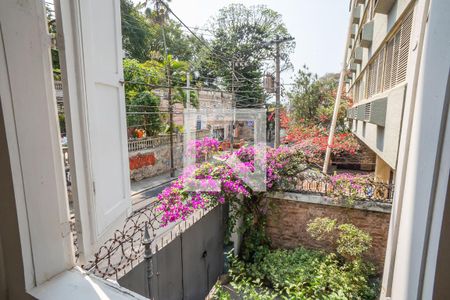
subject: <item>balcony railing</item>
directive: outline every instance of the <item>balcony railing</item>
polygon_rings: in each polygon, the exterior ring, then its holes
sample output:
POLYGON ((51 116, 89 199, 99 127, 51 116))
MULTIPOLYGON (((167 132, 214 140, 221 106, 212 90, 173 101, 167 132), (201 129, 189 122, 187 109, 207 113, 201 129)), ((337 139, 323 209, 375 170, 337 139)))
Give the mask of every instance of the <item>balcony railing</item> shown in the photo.
MULTIPOLYGON (((199 209, 186 219, 163 227, 161 221, 162 212, 157 207, 159 203, 155 198, 150 203, 150 204, 134 211, 126 220, 121 230, 116 230, 112 237, 103 244, 95 254, 93 259, 86 264, 82 266, 85 270, 105 279, 112 279, 117 280, 120 278, 144 260, 145 246, 150 247, 153 253, 157 252, 168 244, 208 213, 214 208, 199 209), (150 240, 145 241, 145 231, 147 230, 150 240)), ((76 232, 74 234, 76 241, 76 232)))

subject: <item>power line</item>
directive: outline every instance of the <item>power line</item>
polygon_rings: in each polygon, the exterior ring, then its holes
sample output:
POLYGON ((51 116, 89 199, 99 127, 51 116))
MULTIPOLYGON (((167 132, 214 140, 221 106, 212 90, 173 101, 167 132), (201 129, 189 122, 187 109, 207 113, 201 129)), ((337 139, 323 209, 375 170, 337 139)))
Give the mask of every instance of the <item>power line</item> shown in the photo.
MULTIPOLYGON (((199 38, 196 33, 191 30, 181 19, 181 18, 176 15, 168 5, 161 0, 156 0, 160 2, 167 10, 167 11, 171 13, 188 31, 198 40, 202 43, 204 47, 208 49, 209 51, 227 65, 228 63, 229 62, 224 59, 228 59, 230 58, 225 58, 219 55, 211 48, 205 43, 203 39, 199 38)), ((254 83, 253 81, 247 78, 243 75, 236 71, 234 71, 233 74, 234 75, 236 74, 240 76, 245 80, 249 81, 250 83, 254 83)), ((233 55, 232 60, 236 60, 236 56, 235 58, 233 55)))

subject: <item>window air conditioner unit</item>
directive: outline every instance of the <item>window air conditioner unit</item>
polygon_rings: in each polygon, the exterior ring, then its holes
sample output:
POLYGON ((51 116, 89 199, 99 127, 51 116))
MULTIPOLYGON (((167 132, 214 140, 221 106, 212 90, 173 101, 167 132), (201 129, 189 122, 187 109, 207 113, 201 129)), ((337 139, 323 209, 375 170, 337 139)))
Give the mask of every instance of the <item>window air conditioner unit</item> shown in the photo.
POLYGON ((351 108, 347 109, 347 117, 350 119, 356 119, 356 108, 351 108))
POLYGON ((386 14, 388 14, 392 8, 396 1, 397 0, 379 0, 375 1, 375 7, 374 9, 375 13, 386 14))
POLYGON ((358 106, 357 107, 357 115, 356 119, 361 121, 365 121, 365 105, 363 104, 358 106))
POLYGON ((358 30, 358 25, 356 24, 352 24, 351 29, 351 35, 350 33, 351 38, 352 38, 356 37, 358 30))
POLYGON ((357 64, 356 64, 352 62, 350 64, 350 71, 352 72, 356 72, 357 68, 357 64))
POLYGON ((385 126, 386 117, 387 103, 387 97, 385 97, 373 101, 371 102, 370 113, 368 121, 370 123, 375 124, 379 126, 385 126))
POLYGON ((358 5, 354 7, 352 17, 353 15, 352 23, 355 24, 359 24, 360 20, 361 20, 362 10, 360 5, 358 5))
POLYGON ((369 48, 371 46, 373 38, 374 23, 375 22, 371 21, 367 23, 362 27, 360 42, 361 47, 369 48))
POLYGON ((356 47, 354 53, 354 63, 359 64, 363 63, 362 62, 363 52, 363 48, 361 47, 356 47))

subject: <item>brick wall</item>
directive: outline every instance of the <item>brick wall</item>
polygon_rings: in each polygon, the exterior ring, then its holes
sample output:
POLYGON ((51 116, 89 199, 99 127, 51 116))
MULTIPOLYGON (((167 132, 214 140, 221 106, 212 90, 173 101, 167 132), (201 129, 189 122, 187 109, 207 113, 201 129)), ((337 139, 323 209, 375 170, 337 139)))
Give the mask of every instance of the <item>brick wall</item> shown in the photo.
POLYGON ((308 222, 318 217, 326 217, 337 219, 339 223, 351 223, 370 234, 373 237, 372 248, 366 258, 372 261, 377 267, 379 272, 382 272, 385 255, 390 217, 390 206, 365 208, 349 208, 335 205, 329 200, 321 196, 315 196, 298 194, 294 197, 280 197, 274 198, 272 194, 268 199, 274 206, 268 218, 267 231, 274 248, 278 248, 291 249, 300 246, 316 249, 323 249, 331 251, 333 249, 326 249, 328 245, 324 242, 319 242, 311 238, 306 230, 308 222))

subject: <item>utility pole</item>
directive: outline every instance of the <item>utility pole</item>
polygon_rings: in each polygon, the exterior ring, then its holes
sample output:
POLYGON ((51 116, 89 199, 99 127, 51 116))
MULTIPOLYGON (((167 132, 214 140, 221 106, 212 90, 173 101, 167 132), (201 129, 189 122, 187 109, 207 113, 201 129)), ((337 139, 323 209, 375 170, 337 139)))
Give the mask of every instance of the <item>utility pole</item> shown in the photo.
POLYGON ((190 74, 189 69, 186 73, 186 106, 189 110, 190 106, 190 74))
POLYGON ((281 73, 280 66, 280 42, 279 37, 277 34, 276 43, 276 70, 275 87, 276 91, 275 114, 275 135, 274 148, 278 148, 280 144, 280 97, 281 99, 280 90, 280 71, 281 73))
POLYGON ((235 110, 236 106, 235 93, 235 86, 234 82, 235 72, 235 63, 233 59, 232 64, 232 82, 231 86, 232 90, 232 104, 233 114, 231 123, 231 127, 230 146, 230 152, 233 153, 234 143, 234 138, 235 118, 235 110))
POLYGON ((171 70, 169 65, 168 67, 168 94, 169 114, 169 124, 170 144, 170 177, 175 177, 174 154, 174 150, 173 133, 173 110, 172 95, 171 80, 171 70))
MULTIPOLYGON (((342 63, 342 67, 340 75, 338 88, 336 96, 334 109, 327 145, 324 162, 323 169, 323 173, 328 173, 328 169, 330 160, 331 152, 331 148, 333 143, 338 114, 341 100, 341 95, 343 91, 344 82, 344 78, 346 73, 346 62, 349 49, 348 44, 348 38, 345 46, 344 57, 342 63)), ((351 32, 350 31, 352 25, 352 22, 350 19, 347 32, 351 32)), ((353 7, 350 12, 351 16, 353 13, 353 7)))
POLYGON ((277 35, 275 40, 268 43, 275 43, 276 47, 276 54, 275 59, 276 67, 275 90, 276 94, 275 113, 275 135, 274 148, 278 148, 280 144, 280 108, 281 88, 280 75, 281 71, 280 62, 280 43, 286 42, 294 40, 294 38, 290 37, 279 39, 281 38, 277 35))
MULTIPOLYGON (((163 19, 164 15, 160 20, 160 25, 161 25, 164 48, 166 64, 167 79, 168 93, 168 98, 169 120, 169 130, 170 138, 169 136, 170 144, 170 177, 175 177, 174 155, 173 134, 173 108, 172 97, 171 92, 172 94, 171 81, 171 65, 170 67, 171 62, 168 55, 166 39, 165 32, 165 23, 163 19)), ((159 6, 162 0, 158 0, 156 4, 157 4, 158 15, 160 11, 159 6)))

